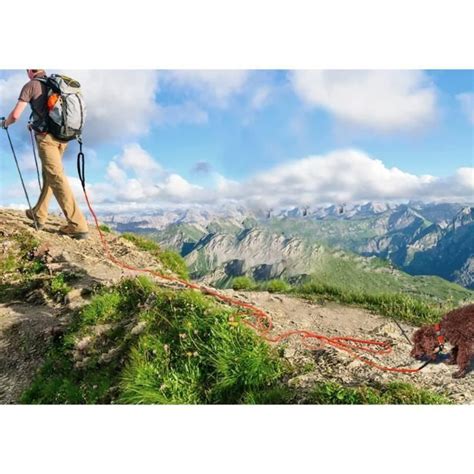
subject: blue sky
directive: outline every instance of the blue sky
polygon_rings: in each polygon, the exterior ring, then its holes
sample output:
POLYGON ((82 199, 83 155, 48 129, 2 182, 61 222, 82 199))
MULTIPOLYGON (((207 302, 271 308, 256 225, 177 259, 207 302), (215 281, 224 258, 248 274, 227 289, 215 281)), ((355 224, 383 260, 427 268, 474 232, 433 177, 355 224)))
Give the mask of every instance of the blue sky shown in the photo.
MULTIPOLYGON (((84 133, 87 155, 87 178, 94 202, 100 207, 121 210, 232 201, 255 206, 273 206, 316 205, 340 201, 401 200, 409 199, 474 201, 474 73, 461 70, 417 71, 82 71, 66 71, 81 81, 88 110, 88 122, 84 133)), ((24 205, 16 169, 10 153, 6 137, 3 132, 0 136, 0 206, 24 205)), ((25 131, 28 112, 21 121, 10 128, 34 200, 37 193, 33 160, 25 131)), ((27 80, 25 72, 2 70, 0 74, 0 115, 6 115, 14 104, 21 86, 27 80)), ((65 167, 75 190, 79 193, 74 158, 78 146, 71 142, 65 161, 65 167)))

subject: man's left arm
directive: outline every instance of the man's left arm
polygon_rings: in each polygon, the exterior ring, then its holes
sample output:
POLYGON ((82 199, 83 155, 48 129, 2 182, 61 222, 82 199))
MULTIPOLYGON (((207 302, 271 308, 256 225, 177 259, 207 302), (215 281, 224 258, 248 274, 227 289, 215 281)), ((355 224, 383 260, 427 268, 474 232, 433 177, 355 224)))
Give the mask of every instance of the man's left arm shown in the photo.
POLYGON ((2 128, 6 128, 17 121, 20 117, 28 104, 27 102, 19 100, 14 108, 11 112, 6 119, 0 122, 0 127, 2 128))

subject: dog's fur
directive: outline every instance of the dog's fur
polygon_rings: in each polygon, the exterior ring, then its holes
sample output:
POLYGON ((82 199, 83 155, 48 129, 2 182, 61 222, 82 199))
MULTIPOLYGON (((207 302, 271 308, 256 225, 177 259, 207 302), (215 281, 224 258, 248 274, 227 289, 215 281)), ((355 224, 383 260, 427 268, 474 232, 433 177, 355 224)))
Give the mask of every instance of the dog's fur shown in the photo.
MULTIPOLYGON (((465 376, 469 370, 470 362, 474 354, 474 303, 449 312, 443 318, 440 322, 440 333, 452 346, 450 357, 448 363, 458 365, 459 370, 453 374, 453 378, 460 378, 465 376)), ((411 352, 411 356, 417 359, 422 359, 428 356, 432 361, 436 359, 436 350, 439 345, 436 331, 433 325, 422 327, 415 332, 413 336, 414 346, 411 352)))

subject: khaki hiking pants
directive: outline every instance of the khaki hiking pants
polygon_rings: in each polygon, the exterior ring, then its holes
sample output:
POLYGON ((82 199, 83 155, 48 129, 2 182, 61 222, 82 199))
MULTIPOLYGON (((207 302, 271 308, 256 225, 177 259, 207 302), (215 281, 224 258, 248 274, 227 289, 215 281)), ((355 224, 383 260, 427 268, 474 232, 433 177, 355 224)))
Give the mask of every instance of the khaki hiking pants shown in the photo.
POLYGON ((77 203, 74 197, 69 183, 64 171, 62 159, 68 143, 56 140, 50 133, 44 135, 36 134, 36 140, 38 148, 38 152, 42 165, 43 184, 38 201, 33 210, 39 222, 44 224, 48 215, 48 206, 52 195, 54 195, 68 222, 68 224, 74 232, 87 232, 88 228, 86 220, 77 203))

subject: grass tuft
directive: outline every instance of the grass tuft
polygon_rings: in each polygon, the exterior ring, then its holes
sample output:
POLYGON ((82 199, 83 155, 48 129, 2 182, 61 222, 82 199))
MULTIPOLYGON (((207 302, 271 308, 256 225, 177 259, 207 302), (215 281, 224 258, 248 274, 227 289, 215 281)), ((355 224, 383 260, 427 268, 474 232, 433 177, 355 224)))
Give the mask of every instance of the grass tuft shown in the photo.
POLYGON ((451 404, 450 400, 443 396, 416 387, 410 384, 402 382, 392 382, 385 385, 353 387, 346 387, 340 384, 333 382, 322 382, 317 384, 310 394, 308 402, 312 404, 343 404, 347 405, 360 404, 408 404, 412 405, 425 404, 433 405, 436 404, 451 404))
POLYGON ((180 278, 188 280, 189 276, 188 269, 185 260, 178 253, 171 250, 164 250, 155 242, 132 233, 124 233, 121 237, 135 244, 137 248, 150 253, 154 257, 169 270, 179 276, 180 278))
POLYGON ((64 273, 59 273, 53 277, 49 282, 49 292, 53 299, 57 301, 63 300, 66 295, 70 292, 72 288, 68 283, 71 279, 68 274, 64 273))
POLYGON ((157 287, 145 277, 125 280, 115 287, 105 289, 94 297, 89 305, 76 315, 70 330, 50 353, 48 360, 31 387, 23 396, 23 403, 123 403, 146 404, 244 403, 253 394, 274 387, 283 372, 283 364, 271 348, 250 329, 229 319, 236 316, 232 310, 218 305, 211 299, 193 291, 174 291, 157 287))
POLYGON ((256 282, 251 278, 246 276, 238 276, 240 277, 235 277, 232 281, 232 286, 233 290, 238 291, 249 291, 257 288, 256 282))
POLYGON ((111 233, 111 229, 108 225, 104 224, 100 224, 99 227, 100 230, 105 233, 111 233))

